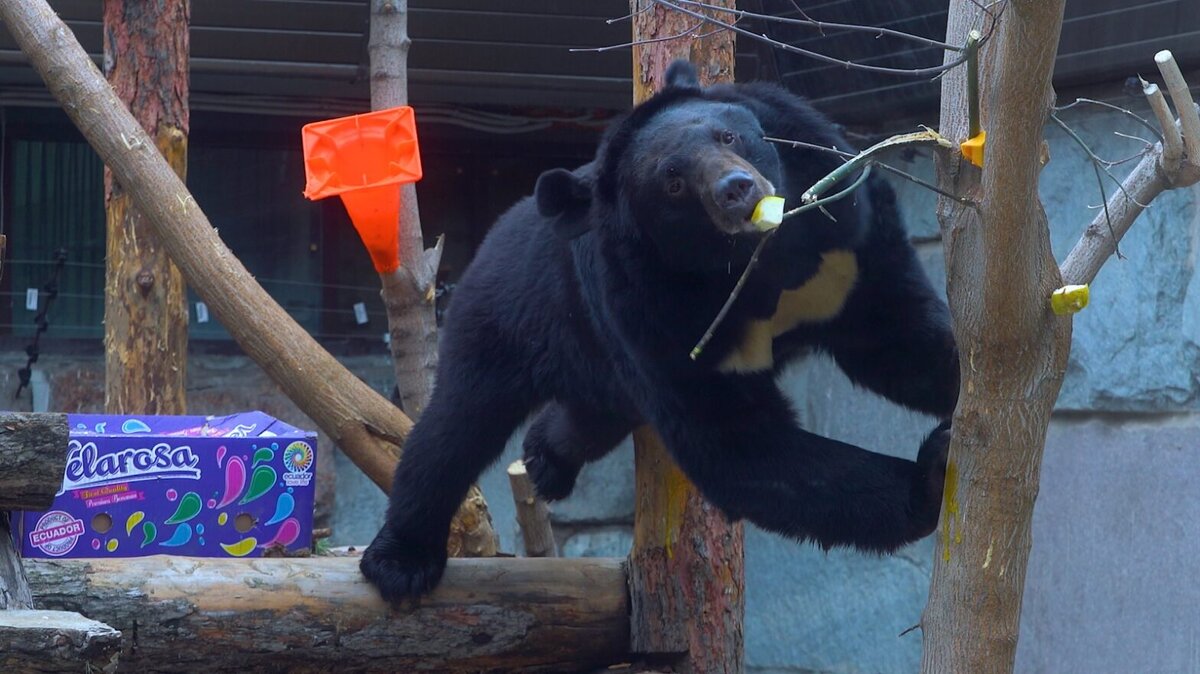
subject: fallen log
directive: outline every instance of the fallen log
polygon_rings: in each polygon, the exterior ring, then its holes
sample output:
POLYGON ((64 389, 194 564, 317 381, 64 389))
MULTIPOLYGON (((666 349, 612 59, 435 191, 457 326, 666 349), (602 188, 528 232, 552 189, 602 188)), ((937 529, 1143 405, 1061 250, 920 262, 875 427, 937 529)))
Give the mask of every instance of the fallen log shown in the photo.
POLYGON ((475 672, 479 671, 568 672, 599 668, 628 659, 629 608, 623 559, 452 559, 439 589, 418 602, 392 610, 359 575, 357 557, 232 560, 156 556, 116 560, 26 560, 26 569, 38 607, 75 611, 122 631, 121 665, 131 671, 203 672, 276 670, 294 672, 363 671, 475 672))
POLYGON ((0 610, 0 672, 112 672, 116 671, 122 634, 109 626, 73 612, 41 610, 0 610))
POLYGON ((68 434, 67 418, 65 414, 40 413, 6 413, 0 413, 0 510, 45 510, 50 506, 62 483, 67 456, 68 434))

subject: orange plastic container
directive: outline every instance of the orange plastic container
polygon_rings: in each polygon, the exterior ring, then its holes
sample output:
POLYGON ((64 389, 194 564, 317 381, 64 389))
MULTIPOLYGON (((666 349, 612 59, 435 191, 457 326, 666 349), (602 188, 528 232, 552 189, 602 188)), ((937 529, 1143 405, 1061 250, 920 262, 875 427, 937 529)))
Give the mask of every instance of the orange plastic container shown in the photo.
POLYGON ((301 130, 306 174, 305 197, 314 201, 339 194, 378 272, 389 273, 399 268, 398 223, 400 203, 399 184, 418 181, 422 176, 414 113, 410 106, 400 107, 306 124, 301 130))

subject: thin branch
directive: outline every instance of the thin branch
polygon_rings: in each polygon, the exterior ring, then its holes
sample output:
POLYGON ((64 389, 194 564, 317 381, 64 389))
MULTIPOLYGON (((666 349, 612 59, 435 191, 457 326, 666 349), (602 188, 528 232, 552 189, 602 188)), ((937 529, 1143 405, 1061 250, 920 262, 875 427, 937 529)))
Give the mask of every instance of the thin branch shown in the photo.
MULTIPOLYGON (((1142 143, 1148 149, 1153 147, 1154 143, 1143 138, 1135 135, 1114 131, 1113 135, 1120 137, 1138 141, 1142 143)), ((1112 161, 1105 161, 1111 167, 1125 162, 1141 156, 1142 152, 1122 160, 1112 161)))
MULTIPOLYGON (((895 68, 880 66, 871 66, 835 58, 827 55, 797 47, 730 24, 679 5, 675 0, 650 0, 655 3, 708 23, 726 27, 738 34, 770 45, 781 50, 802 55, 823 62, 863 71, 920 77, 937 75, 960 65, 966 61, 965 54, 949 62, 933 67, 913 69, 895 68)), ((987 35, 982 40, 987 41, 987 35)))
POLYGON ((817 28, 824 36, 824 28, 838 29, 854 32, 864 32, 880 35, 885 35, 915 42, 931 47, 958 52, 964 51, 964 47, 939 41, 909 33, 881 27, 853 24, 820 21, 812 19, 793 2, 804 18, 798 19, 751 12, 718 6, 696 0, 673 0, 674 2, 713 11, 735 15, 739 19, 747 18, 783 24, 807 26, 817 28))
POLYGON ((859 167, 865 164, 875 155, 892 148, 917 144, 933 143, 940 147, 947 149, 953 148, 953 144, 935 131, 927 129, 923 131, 890 137, 857 154, 856 156, 821 179, 806 191, 801 197, 801 203, 807 205, 818 199, 822 193, 847 176, 859 167))
MULTIPOLYGON (((967 197, 954 194, 918 177, 900 169, 877 160, 871 160, 870 165, 878 167, 895 175, 959 203, 975 208, 977 204, 967 197)), ((765 136, 764 140, 775 143, 789 145, 793 148, 800 147, 829 153, 847 159, 852 159, 856 154, 824 146, 805 142, 765 136)))
POLYGON ((589 48, 571 48, 567 51, 575 53, 584 52, 599 53, 668 41, 682 38, 690 35, 694 39, 707 36, 720 31, 713 31, 703 36, 691 34, 701 26, 704 22, 697 22, 697 23, 676 34, 667 36, 638 40, 625 43, 589 48))
MULTIPOLYGON (((760 255, 766 244, 780 229, 776 228, 766 233, 759 242, 737 282, 717 315, 689 355, 693 361, 697 359, 727 314, 742 290, 751 272, 755 268, 760 255)), ((784 214, 785 219, 815 208, 822 208, 827 204, 841 199, 851 194, 864 183, 871 173, 871 167, 867 164, 859 176, 853 183, 843 190, 827 197, 803 205, 784 214)))
MULTIPOLYGON (((1085 152, 1094 164, 1102 170, 1107 177, 1111 180, 1123 191, 1122 181, 1112 174, 1107 165, 1109 163, 1094 153, 1094 152, 1081 137, 1055 114, 1051 114, 1051 118, 1055 123, 1066 131, 1069 135, 1085 152)), ((1146 204, 1138 204, 1145 208, 1146 204)), ((1125 195, 1130 198, 1128 194, 1125 195)))
POLYGON ((1087 98, 1077 98, 1074 102, 1053 108, 1055 112, 1067 110, 1082 104, 1088 104, 1106 108, 1126 115, 1151 131, 1160 140, 1164 139, 1162 133, 1148 120, 1140 116, 1125 108, 1103 101, 1087 98))
POLYGON ((1120 251, 1116 234, 1108 207, 1108 199, 1100 172, 1100 160, 1076 132, 1067 125, 1055 114, 1051 114, 1051 119, 1066 132, 1069 136, 1075 140, 1090 158, 1101 194, 1106 225, 1114 241, 1114 249, 1118 259, 1125 259, 1120 251))

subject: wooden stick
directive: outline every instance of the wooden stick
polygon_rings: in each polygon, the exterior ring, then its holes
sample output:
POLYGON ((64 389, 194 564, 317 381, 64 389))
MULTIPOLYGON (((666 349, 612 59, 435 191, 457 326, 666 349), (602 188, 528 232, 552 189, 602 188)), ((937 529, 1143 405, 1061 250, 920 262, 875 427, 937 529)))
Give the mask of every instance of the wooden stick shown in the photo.
POLYGON ((521 530, 526 557, 557 557, 558 553, 547 506, 545 502, 539 498, 529 477, 523 460, 516 460, 507 469, 516 510, 516 518, 521 530))
POLYGON ((601 668, 628 658, 629 608, 623 559, 452 559, 437 590, 411 605, 391 610, 359 575, 357 557, 237 560, 156 556, 143 558, 78 560, 27 560, 27 570, 38 606, 79 612, 122 631, 121 665, 131 671, 202 672, 287 671, 402 671, 471 672, 482 671, 563 672, 601 668))
POLYGON ((7 413, 0 413, 0 510, 44 510, 49 507, 62 484, 67 455, 68 435, 67 418, 65 414, 30 413, 7 413))
POLYGON ((0 672, 116 672, 122 633, 103 623, 92 620, 73 612, 38 610, 0 611, 0 672))
POLYGON ((1190 163, 1200 163, 1200 114, 1198 114, 1188 86, 1170 50, 1161 50, 1154 57, 1180 119, 1183 139, 1190 163))

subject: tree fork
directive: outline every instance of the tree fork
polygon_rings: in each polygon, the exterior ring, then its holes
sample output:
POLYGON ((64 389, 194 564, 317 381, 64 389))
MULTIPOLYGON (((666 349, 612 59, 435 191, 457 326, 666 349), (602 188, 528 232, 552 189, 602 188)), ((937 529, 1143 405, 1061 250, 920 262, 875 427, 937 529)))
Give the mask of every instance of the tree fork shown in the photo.
MULTIPOLYGON (((675 671, 688 673, 741 672, 744 666, 744 610, 743 525, 729 523, 705 500, 671 460, 660 438, 647 426, 634 432, 636 459, 636 503, 634 542, 630 557, 632 651, 670 663, 675 671)), ((630 0, 633 22, 634 102, 641 102, 660 89, 667 65, 679 57, 695 63, 703 85, 733 80, 734 35, 724 29, 699 40, 690 37, 643 44, 636 43, 686 33, 696 24, 693 19, 648 0, 630 0)), ((734 9, 735 0, 721 0, 713 3, 734 9)))

